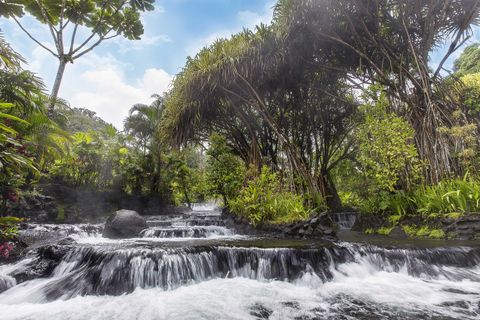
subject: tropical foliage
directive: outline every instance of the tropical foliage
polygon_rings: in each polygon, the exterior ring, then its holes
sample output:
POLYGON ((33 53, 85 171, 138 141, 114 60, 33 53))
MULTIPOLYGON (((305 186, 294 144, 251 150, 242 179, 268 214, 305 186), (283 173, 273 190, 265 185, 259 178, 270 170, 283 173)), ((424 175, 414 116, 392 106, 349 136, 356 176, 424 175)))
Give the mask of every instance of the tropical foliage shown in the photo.
POLYGON ((227 205, 229 200, 236 197, 242 186, 245 174, 245 168, 239 157, 233 154, 233 150, 228 146, 225 138, 217 134, 213 134, 209 140, 210 146, 207 152, 206 175, 206 180, 209 193, 213 195, 221 196, 225 205, 227 205))
MULTIPOLYGON (((479 0, 280 0, 275 4, 273 22, 215 41, 188 59, 167 93, 153 95, 151 103, 132 105, 121 132, 106 123, 89 110, 71 107, 56 97, 65 65, 87 53, 103 41, 116 36, 137 39, 144 33, 139 13, 153 9, 153 1, 0 1, 0 12, 18 23, 25 33, 20 16, 29 13, 52 30, 56 51, 38 42, 60 60, 59 72, 51 97, 47 97, 40 79, 21 67, 25 60, 0 37, 0 194, 3 207, 40 181, 96 190, 115 190, 177 204, 188 204, 210 198, 221 198, 230 209, 256 224, 268 221, 283 222, 304 219, 314 210, 341 210, 347 206, 360 209, 363 214, 383 214, 390 223, 381 230, 386 234, 406 217, 414 216, 426 219, 436 216, 453 216, 479 210, 480 80, 478 65, 479 44, 470 45, 455 63, 453 73, 445 72, 446 63, 466 42, 479 22, 479 0), (430 63, 432 52, 441 45, 447 48, 435 69, 430 63), (92 33, 79 45, 75 33, 83 27, 92 33), (63 46, 67 26, 72 29, 70 44, 63 46)), ((410 234, 440 236, 437 229, 412 228, 410 234)))
POLYGON ((280 180, 277 174, 271 171, 267 166, 263 166, 259 175, 252 178, 240 192, 235 199, 229 201, 230 208, 235 212, 246 217, 251 223, 255 225, 261 222, 271 221, 276 223, 297 221, 308 218, 310 211, 303 204, 303 198, 287 190, 280 180))

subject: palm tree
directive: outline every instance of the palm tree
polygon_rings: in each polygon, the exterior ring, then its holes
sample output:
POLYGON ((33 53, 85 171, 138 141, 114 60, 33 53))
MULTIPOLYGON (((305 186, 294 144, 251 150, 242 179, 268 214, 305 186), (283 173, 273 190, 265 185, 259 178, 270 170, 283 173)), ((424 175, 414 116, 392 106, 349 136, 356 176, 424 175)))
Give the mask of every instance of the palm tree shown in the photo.
POLYGON ((129 116, 124 120, 124 128, 125 132, 133 137, 137 146, 142 152, 144 157, 150 157, 153 161, 154 172, 153 172, 151 184, 151 191, 152 193, 160 191, 161 187, 161 172, 162 162, 161 158, 162 152, 162 145, 159 139, 159 131, 160 121, 163 113, 165 97, 154 93, 151 97, 155 100, 149 105, 141 104, 137 104, 132 107, 129 112, 129 116))
POLYGON ((151 96, 155 99, 150 105, 142 104, 137 104, 132 107, 129 112, 129 116, 124 121, 124 131, 134 137, 138 146, 143 152, 145 154, 150 151, 152 151, 152 147, 154 147, 156 138, 156 133, 158 132, 158 128, 163 111, 164 105, 164 97, 157 94, 151 96))

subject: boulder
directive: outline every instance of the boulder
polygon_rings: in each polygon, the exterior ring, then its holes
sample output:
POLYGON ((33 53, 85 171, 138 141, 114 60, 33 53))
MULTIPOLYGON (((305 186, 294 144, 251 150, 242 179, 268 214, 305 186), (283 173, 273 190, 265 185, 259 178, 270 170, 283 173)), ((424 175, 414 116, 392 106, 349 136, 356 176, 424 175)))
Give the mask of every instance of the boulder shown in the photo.
POLYGON ((404 231, 402 227, 398 226, 397 226, 393 228, 388 235, 390 237, 398 239, 407 239, 408 237, 408 236, 405 231, 404 231))
POLYGON ((16 285, 16 282, 14 278, 6 275, 0 275, 0 293, 1 293, 16 285))
POLYGON ((117 211, 110 215, 105 224, 103 235, 105 237, 114 239, 125 238, 130 238, 137 237, 142 229, 147 228, 146 220, 135 211, 122 209, 117 211))

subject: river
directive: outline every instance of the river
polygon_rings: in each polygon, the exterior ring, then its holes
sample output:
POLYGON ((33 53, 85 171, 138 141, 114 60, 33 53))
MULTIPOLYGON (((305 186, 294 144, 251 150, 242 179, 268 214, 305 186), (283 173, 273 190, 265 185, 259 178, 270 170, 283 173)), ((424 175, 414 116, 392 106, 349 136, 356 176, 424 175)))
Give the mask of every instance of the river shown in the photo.
POLYGON ((373 244, 357 237, 345 236, 338 242, 273 239, 237 234, 226 227, 218 209, 198 206, 193 212, 175 215, 147 217, 148 229, 142 231, 139 238, 120 240, 101 238, 102 225, 32 225, 22 233, 26 236, 41 238, 70 236, 77 242, 63 245, 61 262, 53 266, 49 276, 36 278, 17 284, 13 276, 42 263, 34 252, 18 262, 0 266, 0 282, 11 288, 0 294, 0 319, 56 319, 119 319, 297 319, 480 319, 480 244, 473 242, 391 242, 380 240, 373 244))

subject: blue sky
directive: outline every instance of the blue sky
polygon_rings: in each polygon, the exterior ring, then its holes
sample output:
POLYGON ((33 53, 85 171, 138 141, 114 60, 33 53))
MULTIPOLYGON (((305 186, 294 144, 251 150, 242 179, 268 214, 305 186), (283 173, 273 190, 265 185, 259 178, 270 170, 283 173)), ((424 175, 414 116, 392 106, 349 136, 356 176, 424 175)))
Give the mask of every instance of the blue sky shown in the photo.
MULTIPOLYGON (((60 92, 60 96, 68 100, 72 106, 88 108, 97 112, 99 116, 121 129, 125 117, 130 107, 136 103, 149 103, 151 94, 167 91, 172 78, 184 65, 187 56, 194 55, 200 49, 220 37, 226 37, 245 28, 251 28, 260 23, 267 23, 272 19, 274 0, 156 0, 156 10, 142 15, 146 34, 138 41, 128 41, 124 39, 115 39, 105 42, 90 53, 82 57, 73 64, 68 64, 60 92)), ((57 63, 54 57, 31 41, 12 21, 0 17, 0 26, 6 38, 29 62, 28 69, 33 71, 43 78, 49 91, 52 85, 56 70, 57 63)), ((38 38, 45 43, 50 43, 50 35, 46 27, 38 23, 32 17, 24 17, 21 22, 38 38)), ((439 48, 432 56, 432 66, 438 61, 444 48, 439 48)), ((467 43, 480 40, 480 33, 476 31, 473 39, 467 43)), ((449 62, 448 67, 459 52, 449 62)))
MULTIPOLYGON (((165 92, 172 78, 183 66, 187 56, 194 55, 204 46, 221 37, 225 37, 242 30, 243 27, 251 28, 261 22, 268 23, 272 18, 274 0, 156 0, 156 11, 146 13, 142 17, 145 29, 145 33, 140 41, 130 41, 123 39, 113 39, 105 42, 90 53, 80 58, 73 64, 67 66, 60 92, 61 97, 67 99, 72 106, 83 107, 96 111, 102 118, 121 129, 129 108, 136 103, 149 103, 151 94, 165 92)), ((35 72, 44 79, 49 92, 53 83, 57 64, 56 59, 29 39, 13 22, 0 17, 0 27, 13 48, 22 54, 30 62, 26 68, 35 72)), ((48 29, 29 16, 22 18, 22 23, 39 39, 46 44, 51 42, 48 29)))

